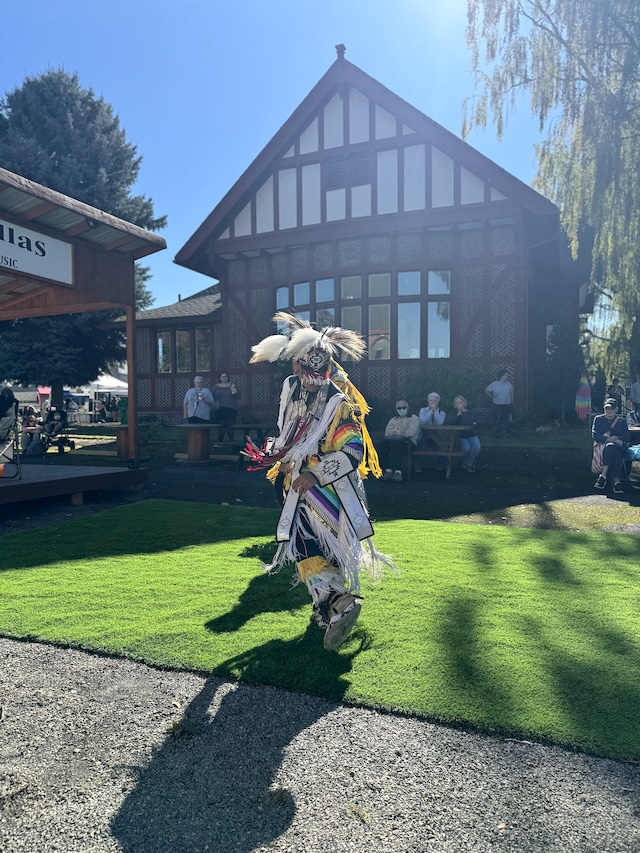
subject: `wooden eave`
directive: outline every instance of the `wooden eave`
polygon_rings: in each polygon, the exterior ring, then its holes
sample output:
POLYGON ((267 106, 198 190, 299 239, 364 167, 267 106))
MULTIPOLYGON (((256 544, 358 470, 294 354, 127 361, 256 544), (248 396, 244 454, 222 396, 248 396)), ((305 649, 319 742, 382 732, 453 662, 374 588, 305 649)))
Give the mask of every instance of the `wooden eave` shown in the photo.
MULTIPOLYGON (((174 259, 175 263, 208 275, 213 274, 202 250, 205 243, 241 208, 260 182, 272 171, 274 165, 290 147, 293 140, 309 119, 332 94, 345 84, 351 84, 445 152, 486 181, 509 199, 534 215, 557 215, 557 207, 550 201, 400 97, 344 58, 338 58, 214 209, 179 251, 174 259)), ((297 229, 244 238, 256 246, 268 235, 275 244, 297 229)), ((362 218, 370 231, 377 216, 362 218)), ((422 211, 422 220, 437 214, 441 211, 422 211)), ((453 208, 447 208, 444 214, 451 220, 453 208)), ((341 149, 335 148, 331 152, 335 156, 341 149)), ((310 234, 310 228, 304 228, 305 235, 310 234)), ((492 211, 497 209, 497 203, 492 203, 492 211)), ((414 215, 400 214, 407 219, 414 215)))
POLYGON ((37 226, 46 234, 61 239, 75 238, 92 246, 135 260, 166 248, 166 242, 163 237, 149 232, 140 227, 4 169, 0 167, 0 216, 25 225, 37 226))
POLYGON ((6 267, 0 267, 0 320, 83 311, 108 309, 133 303, 133 264, 137 259, 166 248, 166 240, 133 224, 4 169, 0 167, 0 218, 20 228, 28 229, 73 245, 75 254, 75 268, 82 271, 81 279, 71 287, 24 272, 13 271, 6 267))

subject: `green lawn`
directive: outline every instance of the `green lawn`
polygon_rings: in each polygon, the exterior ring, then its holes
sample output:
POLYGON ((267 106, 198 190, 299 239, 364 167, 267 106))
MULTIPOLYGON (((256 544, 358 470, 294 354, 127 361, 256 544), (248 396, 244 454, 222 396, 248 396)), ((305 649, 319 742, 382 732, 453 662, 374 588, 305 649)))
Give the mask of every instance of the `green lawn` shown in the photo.
POLYGON ((393 554, 401 570, 374 587, 364 582, 365 605, 355 631, 337 654, 323 651, 321 631, 309 625, 309 599, 303 587, 291 589, 289 570, 267 578, 258 561, 272 554, 275 511, 155 500, 147 500, 46 529, 3 537, 0 552, 0 634, 33 638, 132 657, 155 665, 209 672, 325 697, 415 713, 433 719, 548 740, 610 757, 640 759, 640 593, 637 536, 501 527, 414 520, 391 521, 377 524, 378 549, 393 554))

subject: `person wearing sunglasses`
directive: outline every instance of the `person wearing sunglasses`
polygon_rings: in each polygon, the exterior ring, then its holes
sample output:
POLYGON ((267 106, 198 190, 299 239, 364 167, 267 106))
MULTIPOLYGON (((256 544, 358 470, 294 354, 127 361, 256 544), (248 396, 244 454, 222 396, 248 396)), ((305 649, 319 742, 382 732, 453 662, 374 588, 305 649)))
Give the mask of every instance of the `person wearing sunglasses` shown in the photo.
POLYGON ((400 483, 403 479, 402 468, 407 459, 407 444, 417 445, 421 433, 419 420, 417 415, 411 414, 408 402, 402 398, 396 402, 396 415, 390 419, 386 427, 383 445, 383 451, 385 455, 386 467, 382 478, 400 483))

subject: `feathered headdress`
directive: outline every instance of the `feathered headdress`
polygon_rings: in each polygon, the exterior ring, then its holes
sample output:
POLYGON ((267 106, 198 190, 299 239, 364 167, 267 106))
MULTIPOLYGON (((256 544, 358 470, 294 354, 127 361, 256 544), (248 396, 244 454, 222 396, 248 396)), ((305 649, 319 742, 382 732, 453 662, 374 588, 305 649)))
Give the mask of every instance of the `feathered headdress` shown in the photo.
POLYGON ((309 322, 286 312, 277 312, 273 318, 273 322, 286 325, 289 333, 270 336, 252 347, 253 355, 249 363, 265 361, 274 362, 281 358, 294 358, 304 365, 314 370, 320 370, 328 366, 332 358, 339 356, 354 361, 360 361, 366 350, 364 339, 354 331, 338 327, 329 326, 319 330, 314 329, 309 322))

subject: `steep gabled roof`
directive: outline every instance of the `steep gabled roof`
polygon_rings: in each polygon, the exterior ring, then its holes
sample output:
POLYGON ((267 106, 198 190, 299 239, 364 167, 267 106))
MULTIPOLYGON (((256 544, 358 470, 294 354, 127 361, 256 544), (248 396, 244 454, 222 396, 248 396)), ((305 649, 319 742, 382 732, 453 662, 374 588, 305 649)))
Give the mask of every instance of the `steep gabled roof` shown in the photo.
POLYGON ((137 312, 135 320, 139 321, 204 317, 212 314, 221 307, 221 298, 217 286, 214 285, 200 292, 170 305, 159 307, 137 312))
POLYGON ((233 216, 252 189, 256 189, 277 162, 282 158, 322 105, 331 95, 347 86, 351 86, 363 93, 390 114, 398 118, 410 128, 473 172, 478 173, 502 196, 512 199, 534 215, 555 215, 557 210, 554 204, 475 149, 344 58, 339 49, 337 59, 270 141, 176 255, 175 263, 194 269, 194 257, 203 244, 233 216))

